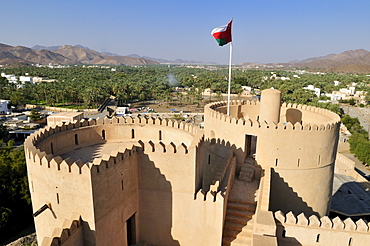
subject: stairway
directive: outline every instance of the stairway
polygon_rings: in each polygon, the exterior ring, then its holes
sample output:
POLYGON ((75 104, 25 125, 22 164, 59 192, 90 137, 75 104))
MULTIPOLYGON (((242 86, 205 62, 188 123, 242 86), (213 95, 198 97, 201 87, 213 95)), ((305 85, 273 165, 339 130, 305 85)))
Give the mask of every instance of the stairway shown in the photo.
POLYGON ((255 172, 255 159, 251 157, 247 157, 245 160, 244 164, 241 167, 238 177, 238 179, 243 181, 250 182, 253 180, 255 172))
POLYGON ((232 246, 247 245, 251 245, 251 238, 253 227, 253 221, 252 216, 254 215, 256 207, 256 203, 255 202, 235 200, 229 200, 227 208, 224 226, 222 242, 222 246, 232 246))

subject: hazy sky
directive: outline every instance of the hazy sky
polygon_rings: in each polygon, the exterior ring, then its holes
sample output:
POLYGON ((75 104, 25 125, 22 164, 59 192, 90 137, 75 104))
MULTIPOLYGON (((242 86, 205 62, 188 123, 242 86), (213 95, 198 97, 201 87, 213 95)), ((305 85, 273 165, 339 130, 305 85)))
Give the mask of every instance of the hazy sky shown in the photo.
POLYGON ((362 49, 370 50, 370 0, 364 0, 253 0, 230 0, 226 1, 210 0, 130 0, 107 0, 103 1, 93 0, 8 0, 1 3, 0 14, 0 42, 14 46, 19 45, 31 47, 37 44, 47 46, 68 44, 73 45, 79 44, 98 51, 106 51, 124 55, 135 54, 157 58, 174 59, 178 58, 182 59, 227 64, 229 59, 229 45, 220 47, 210 34, 213 28, 227 24, 233 17, 233 64, 245 62, 284 62, 346 51, 353 49, 362 49))

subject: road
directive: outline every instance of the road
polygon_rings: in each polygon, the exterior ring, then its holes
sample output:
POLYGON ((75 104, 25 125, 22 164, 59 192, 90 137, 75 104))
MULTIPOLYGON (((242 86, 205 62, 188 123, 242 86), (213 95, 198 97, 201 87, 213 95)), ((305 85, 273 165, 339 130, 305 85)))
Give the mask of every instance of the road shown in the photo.
MULTIPOLYGON (((348 106, 344 106, 342 105, 341 107, 345 114, 347 114, 353 118, 358 118, 362 127, 369 133, 369 138, 370 136, 370 108, 365 108, 348 106)), ((370 170, 365 167, 355 156, 348 151, 348 153, 341 153, 343 154, 352 160, 355 161, 355 166, 359 173, 363 175, 364 176, 370 177, 370 170)))
POLYGON ((363 126, 364 130, 365 130, 370 133, 370 108, 366 108, 347 106, 341 106, 341 107, 345 114, 347 114, 353 118, 358 118, 360 122, 361 126, 363 126))

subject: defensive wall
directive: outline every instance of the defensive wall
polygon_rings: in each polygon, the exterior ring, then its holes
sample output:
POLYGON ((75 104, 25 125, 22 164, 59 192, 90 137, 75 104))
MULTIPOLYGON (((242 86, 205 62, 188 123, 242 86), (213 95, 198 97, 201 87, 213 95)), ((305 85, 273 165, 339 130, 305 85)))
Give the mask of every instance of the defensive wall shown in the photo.
POLYGON ((281 103, 276 99, 275 90, 267 90, 274 93, 272 103, 268 94, 261 97, 261 101, 232 101, 230 107, 230 115, 226 114, 227 102, 217 102, 206 105, 204 129, 206 138, 219 138, 231 143, 235 146, 234 153, 237 157, 238 167, 243 163, 250 147, 250 135, 257 139, 255 158, 258 164, 264 169, 273 168, 271 177, 272 195, 270 209, 274 211, 281 210, 285 212, 303 212, 323 216, 328 214, 330 205, 334 167, 336 156, 340 121, 339 116, 327 110, 319 108, 303 105, 281 103), (269 109, 264 121, 261 117, 261 108, 269 109), (306 185, 312 183, 317 184, 307 190, 306 185), (268 119, 270 114, 275 115, 272 119, 268 119), (287 202, 292 200, 296 202, 287 202))
POLYGON ((66 219, 63 223, 62 228, 55 228, 53 232, 53 236, 52 238, 48 237, 44 238, 43 242, 39 245, 42 246, 51 246, 49 245, 58 246, 68 246, 83 245, 84 243, 84 239, 82 223, 81 219, 71 221, 66 219))
POLYGON ((257 207, 254 219, 255 223, 253 231, 253 245, 298 245, 312 246, 317 245, 347 245, 356 246, 367 245, 370 237, 370 223, 361 219, 354 221, 349 218, 342 220, 338 217, 331 219, 326 216, 319 217, 314 214, 307 216, 303 212, 296 216, 293 212, 285 213, 279 210, 275 212, 270 211, 271 194, 271 170, 266 168, 260 182, 260 187, 257 196, 257 207))
POLYGON ((39 242, 50 242, 57 236, 53 228, 63 228, 63 220, 81 218, 85 245, 125 245, 128 231, 127 227, 129 221, 134 238, 160 245, 183 245, 208 244, 217 245, 221 244, 223 223, 227 199, 227 190, 234 177, 236 161, 232 151, 226 151, 226 144, 222 142, 211 144, 203 138, 203 131, 190 124, 157 118, 147 118, 115 117, 111 119, 83 120, 54 127, 48 127, 33 134, 25 142, 25 148, 33 208, 35 212, 46 203, 49 209, 35 217, 36 230, 39 242), (85 162, 78 159, 79 154, 83 155, 86 147, 95 149, 89 154, 96 159, 85 162), (109 145, 121 146, 108 153, 100 153, 99 149, 109 145), (213 150, 218 155, 211 158, 201 158, 203 152, 207 153, 213 150))
POLYGON ((308 218, 302 213, 297 216, 290 212, 287 215, 280 211, 277 211, 273 214, 277 223, 277 230, 276 232, 279 243, 283 245, 289 244, 290 245, 345 245, 357 246, 368 245, 370 236, 369 228, 370 224, 359 218, 355 223, 352 219, 348 218, 343 221, 338 217, 331 219, 326 216, 320 218, 315 215, 312 215, 308 218))

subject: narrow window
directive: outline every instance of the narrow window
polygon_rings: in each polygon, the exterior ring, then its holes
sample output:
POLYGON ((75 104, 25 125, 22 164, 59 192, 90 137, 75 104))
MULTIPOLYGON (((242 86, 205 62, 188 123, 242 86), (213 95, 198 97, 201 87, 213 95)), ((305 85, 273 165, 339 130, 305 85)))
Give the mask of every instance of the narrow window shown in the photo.
POLYGON ((351 246, 353 242, 352 238, 349 238, 348 245, 351 246))
POLYGON ((159 140, 162 140, 162 132, 163 131, 159 130, 159 140))
POLYGON ((121 180, 121 186, 122 192, 124 189, 124 182, 125 181, 121 180))
POLYGON ((59 194, 57 193, 56 192, 57 204, 59 204, 59 194))
POLYGON ((53 145, 53 143, 50 143, 51 153, 52 154, 54 154, 53 145))
POLYGON ((75 145, 78 145, 78 135, 76 133, 74 137, 75 139, 75 145))
POLYGON ((105 140, 106 138, 105 134, 105 130, 102 130, 102 139, 105 140))
POLYGON ((208 164, 210 164, 210 163, 211 158, 209 154, 208 156, 208 164))
POLYGON ((132 139, 135 138, 135 132, 133 128, 131 131, 131 137, 132 139))
POLYGON ((321 157, 319 154, 318 159, 318 165, 320 165, 321 157))
POLYGON ((300 164, 300 159, 298 159, 297 165, 299 168, 300 164))
POLYGON ((32 192, 34 192, 34 190, 33 181, 31 181, 32 192))
POLYGON ((275 161, 275 166, 278 166, 278 158, 276 158, 275 161))
POLYGON ((320 234, 318 234, 316 238, 316 242, 319 242, 320 238, 320 234))

